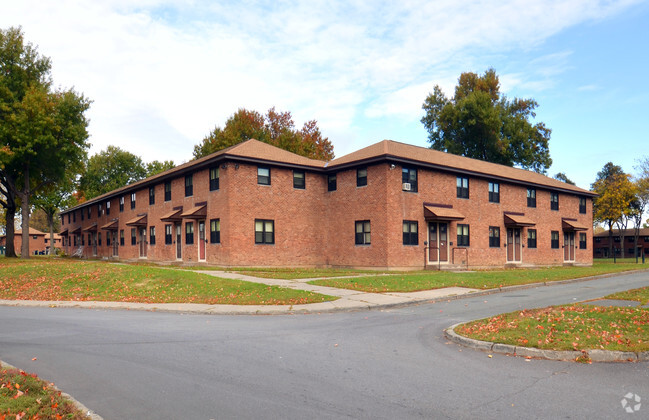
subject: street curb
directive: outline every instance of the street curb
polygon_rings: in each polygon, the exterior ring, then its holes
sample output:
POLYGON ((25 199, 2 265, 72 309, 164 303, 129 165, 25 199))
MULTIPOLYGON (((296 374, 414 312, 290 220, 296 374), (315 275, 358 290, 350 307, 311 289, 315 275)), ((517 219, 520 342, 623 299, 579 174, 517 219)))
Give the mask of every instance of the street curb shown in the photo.
POLYGON ((375 304, 360 301, 353 305, 336 307, 329 304, 341 299, 327 302, 297 305, 217 305, 182 303, 157 303, 153 304, 125 302, 81 301, 41 301, 19 300, 0 300, 0 306, 13 306, 62 308, 109 309, 194 314, 217 315, 290 315, 353 312, 371 310, 397 309, 417 305, 485 296, 494 294, 547 286, 559 285, 590 281, 599 279, 645 272, 649 272, 649 269, 640 269, 571 279, 533 283, 502 287, 463 294, 456 294, 431 298, 426 298, 407 300, 400 302, 384 304, 375 304))
POLYGON ((463 346, 483 351, 529 358, 534 358, 558 361, 576 361, 579 357, 594 362, 642 362, 649 361, 649 351, 641 352, 634 352, 612 351, 593 349, 589 349, 581 351, 567 351, 547 350, 528 347, 509 345, 500 343, 488 342, 472 339, 458 334, 453 330, 457 327, 467 322, 463 322, 452 325, 444 330, 445 337, 455 343, 463 346))
MULTIPOLYGON (((77 409, 86 415, 87 418, 93 420, 103 420, 103 418, 89 409, 84 405, 69 394, 62 391, 55 385, 50 385, 53 390, 60 392, 62 396, 71 402, 75 407, 77 409)), ((14 369, 23 370, 4 362, 0 359, 0 367, 8 369, 14 369)))

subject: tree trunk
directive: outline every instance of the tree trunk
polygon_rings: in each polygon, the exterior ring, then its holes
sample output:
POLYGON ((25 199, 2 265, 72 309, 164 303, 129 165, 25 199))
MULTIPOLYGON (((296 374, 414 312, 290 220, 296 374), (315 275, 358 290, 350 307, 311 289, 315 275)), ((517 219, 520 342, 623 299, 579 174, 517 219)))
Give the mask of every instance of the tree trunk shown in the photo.
POLYGON ((23 174, 24 178, 24 190, 18 193, 21 203, 22 227, 22 237, 21 258, 30 258, 29 249, 29 199, 30 195, 29 184, 29 166, 25 165, 23 174))
POLYGON ((608 222, 609 240, 609 258, 615 257, 614 256, 613 236, 612 227, 612 221, 609 220, 608 222))
POLYGON ((56 251, 54 239, 53 224, 53 215, 48 212, 46 212, 47 217, 49 226, 50 238, 50 242, 49 255, 55 255, 55 249, 56 251))
POLYGON ((12 258, 16 258, 17 256, 15 250, 14 242, 15 232, 15 216, 16 208, 15 203, 13 199, 7 198, 10 202, 6 212, 6 244, 5 257, 12 258))

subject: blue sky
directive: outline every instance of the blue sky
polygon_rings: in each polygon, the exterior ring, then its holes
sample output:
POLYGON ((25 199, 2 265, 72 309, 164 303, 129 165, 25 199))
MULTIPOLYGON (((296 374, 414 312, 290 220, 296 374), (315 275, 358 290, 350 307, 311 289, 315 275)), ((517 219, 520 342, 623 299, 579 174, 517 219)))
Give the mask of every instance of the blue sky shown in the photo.
POLYGON ((649 100, 649 1, 614 1, 452 1, 255 1, 217 2, 182 0, 60 0, 56 2, 0 0, 0 28, 22 25, 26 38, 52 59, 55 84, 76 88, 94 101, 90 112, 91 154, 113 144, 142 156, 144 160, 173 160, 178 164, 191 159, 192 148, 216 125, 221 126, 240 106, 264 112, 272 106, 292 112, 297 126, 316 118, 323 133, 333 142, 337 157, 386 138, 426 147, 427 134, 420 123, 422 102, 437 83, 450 96, 460 73, 467 71, 482 73, 489 67, 495 68, 501 80, 501 90, 509 97, 533 98, 538 101, 537 119, 553 130, 549 149, 554 162, 548 173, 564 172, 581 187, 588 188, 601 168, 609 159, 632 174, 636 159, 649 155, 646 125, 649 100))

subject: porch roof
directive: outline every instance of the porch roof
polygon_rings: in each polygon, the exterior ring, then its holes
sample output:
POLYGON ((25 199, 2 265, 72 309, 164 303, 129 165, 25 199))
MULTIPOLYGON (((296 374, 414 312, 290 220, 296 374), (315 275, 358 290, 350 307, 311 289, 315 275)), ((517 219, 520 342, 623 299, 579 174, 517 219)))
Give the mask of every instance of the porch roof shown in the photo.
POLYGON ((535 226, 536 224, 535 222, 521 213, 504 213, 504 225, 512 227, 524 227, 535 226))
POLYGON ((424 204, 424 215, 426 220, 462 220, 466 217, 456 210, 451 207, 445 206, 439 206, 428 204, 424 204))

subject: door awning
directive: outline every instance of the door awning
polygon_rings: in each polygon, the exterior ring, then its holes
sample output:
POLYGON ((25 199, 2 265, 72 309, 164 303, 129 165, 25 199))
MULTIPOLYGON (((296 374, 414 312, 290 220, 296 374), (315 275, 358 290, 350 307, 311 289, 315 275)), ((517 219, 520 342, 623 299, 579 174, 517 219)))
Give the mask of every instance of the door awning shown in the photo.
POLYGON ((565 231, 584 231, 588 230, 588 227, 579 223, 575 220, 569 219, 562 219, 562 229, 565 231))
POLYGON ((505 226, 514 227, 524 227, 535 226, 535 222, 523 214, 519 213, 504 213, 504 222, 505 226))
POLYGON ((162 216, 160 220, 164 222, 178 222, 182 221, 181 212, 182 214, 183 206, 176 208, 170 212, 162 216))
POLYGON ((206 204, 202 204, 204 205, 196 206, 184 212, 180 215, 181 218, 198 219, 205 219, 206 217, 206 204))
POLYGON ((126 222, 126 225, 131 226, 136 226, 140 227, 143 226, 147 226, 147 214, 142 214, 144 215, 139 215, 132 219, 126 222))
POLYGON ((116 219, 102 226, 100 229, 105 230, 114 231, 118 230, 118 219, 116 219))
POLYGON ((77 228, 71 231, 70 230, 70 234, 74 234, 75 235, 81 233, 81 227, 77 227, 77 228))
POLYGON ((58 234, 61 236, 67 236, 68 234, 68 229, 66 229, 62 231, 58 234))
POLYGON ((456 210, 451 207, 431 205, 424 205, 424 216, 427 221, 440 220, 462 220, 466 217, 456 210))
POLYGON ((96 231, 97 229, 97 223, 94 223, 89 226, 83 229, 84 232, 96 231))

